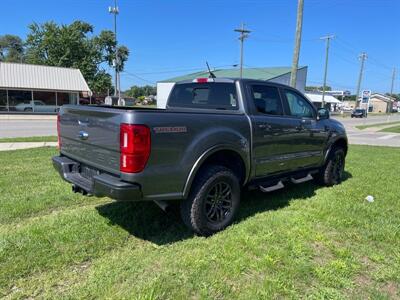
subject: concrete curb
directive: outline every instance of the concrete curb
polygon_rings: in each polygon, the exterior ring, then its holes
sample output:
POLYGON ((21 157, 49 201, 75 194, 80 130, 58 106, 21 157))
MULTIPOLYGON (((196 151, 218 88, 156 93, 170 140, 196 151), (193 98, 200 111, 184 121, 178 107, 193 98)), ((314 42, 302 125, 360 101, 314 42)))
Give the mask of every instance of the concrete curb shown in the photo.
POLYGON ((49 147, 49 146, 53 147, 57 146, 57 142, 16 142, 12 143, 0 143, 0 151, 5 151, 16 150, 33 148, 44 147, 49 147))

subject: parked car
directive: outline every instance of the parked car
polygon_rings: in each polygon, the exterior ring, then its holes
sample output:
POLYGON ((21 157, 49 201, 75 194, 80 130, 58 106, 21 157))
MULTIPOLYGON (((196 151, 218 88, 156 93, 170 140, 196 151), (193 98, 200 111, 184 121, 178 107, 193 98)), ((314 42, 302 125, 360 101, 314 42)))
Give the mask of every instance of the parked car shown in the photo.
POLYGON ((351 114, 351 118, 361 118, 366 117, 366 110, 364 109, 357 109, 353 110, 351 114))
POLYGON ((55 105, 48 105, 44 102, 40 100, 34 100, 27 103, 20 103, 15 106, 16 111, 33 112, 57 112, 60 108, 55 105))
POLYGON ((239 207, 241 189, 248 188, 269 192, 282 188, 289 182, 297 184, 314 179, 325 186, 339 184, 343 177, 347 147, 347 138, 343 124, 329 117, 329 112, 324 108, 317 110, 303 94, 289 86, 257 80, 220 78, 199 78, 193 81, 184 81, 176 83, 170 94, 166 109, 99 106, 79 106, 63 105, 58 116, 59 155, 53 157, 53 163, 62 178, 72 184, 73 191, 100 197, 107 196, 116 200, 137 201, 153 201, 161 207, 167 206, 170 200, 180 200, 181 215, 184 222, 189 228, 198 234, 206 236, 223 229, 232 223, 239 207))

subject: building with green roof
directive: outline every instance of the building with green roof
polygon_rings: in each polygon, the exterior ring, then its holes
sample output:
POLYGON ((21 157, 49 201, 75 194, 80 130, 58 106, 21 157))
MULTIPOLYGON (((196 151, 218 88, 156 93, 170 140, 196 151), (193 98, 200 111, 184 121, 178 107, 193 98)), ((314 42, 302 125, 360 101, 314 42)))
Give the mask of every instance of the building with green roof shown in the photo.
MULTIPOLYGON (((270 81, 279 83, 289 85, 291 73, 291 67, 262 67, 258 68, 243 68, 243 78, 270 81)), ((173 85, 177 82, 187 80, 192 80, 196 78, 202 78, 209 77, 209 73, 205 69, 205 71, 196 72, 167 79, 157 82, 157 106, 161 108, 165 108, 166 102, 173 85)), ((223 77, 234 78, 239 78, 240 74, 239 68, 230 68, 228 69, 217 69, 211 70, 217 78, 223 77)), ((307 66, 299 67, 298 69, 297 75, 296 88, 303 92, 305 91, 307 72, 307 66)))

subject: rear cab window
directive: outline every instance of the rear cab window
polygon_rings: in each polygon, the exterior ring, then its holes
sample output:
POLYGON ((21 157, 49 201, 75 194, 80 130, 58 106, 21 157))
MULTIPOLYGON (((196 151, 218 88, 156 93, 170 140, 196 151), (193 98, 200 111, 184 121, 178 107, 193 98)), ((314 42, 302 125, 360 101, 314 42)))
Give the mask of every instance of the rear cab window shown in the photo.
POLYGON ((177 83, 172 90, 168 100, 168 107, 183 108, 196 108, 209 109, 232 110, 238 110, 238 101, 236 87, 234 82, 207 82, 203 83, 177 83))

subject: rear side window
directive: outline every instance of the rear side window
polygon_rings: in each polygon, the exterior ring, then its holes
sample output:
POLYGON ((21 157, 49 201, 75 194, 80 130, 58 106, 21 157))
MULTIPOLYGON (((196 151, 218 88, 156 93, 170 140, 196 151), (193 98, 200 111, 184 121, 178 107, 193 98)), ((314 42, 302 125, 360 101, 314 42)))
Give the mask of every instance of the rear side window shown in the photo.
POLYGON ((279 92, 277 88, 275 87, 264 85, 251 85, 251 92, 253 101, 258 112, 265 114, 274 115, 282 115, 283 110, 279 92))
POLYGON ((234 83, 217 83, 210 82, 206 83, 194 83, 176 84, 172 91, 168 101, 168 106, 172 107, 199 108, 210 109, 237 110, 238 106, 236 88, 234 83))

